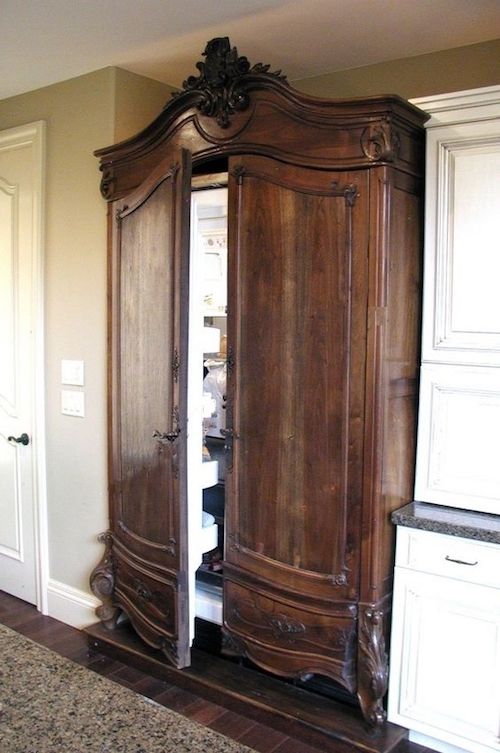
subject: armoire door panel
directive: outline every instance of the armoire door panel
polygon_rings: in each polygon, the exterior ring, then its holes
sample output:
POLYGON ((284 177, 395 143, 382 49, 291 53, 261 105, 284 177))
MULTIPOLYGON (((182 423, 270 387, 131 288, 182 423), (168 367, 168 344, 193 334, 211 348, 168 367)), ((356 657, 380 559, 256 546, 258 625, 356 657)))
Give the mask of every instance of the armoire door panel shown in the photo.
MULTIPOLYGON (((225 627, 235 629, 233 572, 256 594, 259 580, 277 583, 295 594, 297 607, 312 596, 347 603, 358 595, 363 428, 367 288, 366 179, 362 174, 319 171, 283 164, 261 156, 230 159, 230 218, 235 218, 229 229, 229 338, 233 354, 228 385, 228 403, 232 434, 232 470, 227 480, 226 564, 225 627)), ((302 657, 290 672, 304 671, 314 661, 301 644, 302 657)), ((238 635, 254 636, 250 622, 238 620, 238 635)), ((282 636, 287 653, 291 651, 286 634, 282 636)), ((332 663, 330 674, 337 673, 332 663)))
POLYGON ((145 196, 123 201, 123 207, 117 214, 120 261, 119 281, 121 301, 118 342, 120 408, 118 434, 121 468, 118 515, 120 527, 138 541, 172 547, 178 525, 179 491, 179 446, 185 441, 185 400, 180 389, 178 367, 180 344, 180 317, 177 284, 180 273, 181 258, 176 247, 177 219, 177 196, 182 178, 179 167, 169 170, 149 194, 147 185, 144 190, 145 196), (158 498, 165 499, 164 515, 157 515, 158 498))
POLYGON ((122 300, 120 323, 120 403, 120 444, 122 464, 120 504, 120 521, 135 534, 155 542, 167 541, 173 533, 173 521, 153 513, 159 493, 173 497, 175 473, 172 452, 153 438, 154 431, 170 425, 174 408, 173 377, 169 364, 174 349, 174 312, 173 308, 174 262, 172 253, 167 253, 167 245, 172 243, 172 181, 167 177, 135 211, 122 210, 119 214, 121 262, 120 284, 122 300))
POLYGON ((235 357, 228 390, 233 433, 233 470, 229 485, 228 561, 245 550, 295 569, 320 573, 356 588, 357 573, 352 570, 352 557, 357 553, 361 488, 356 470, 361 468, 366 306, 366 238, 363 207, 366 201, 365 176, 353 174, 339 174, 288 166, 260 156, 230 160, 230 186, 237 215, 230 233, 229 314, 233 329, 228 333, 235 357))
POLYGON ((178 666, 188 662, 187 601, 183 593, 186 584, 187 554, 180 545, 186 534, 186 411, 187 397, 186 372, 187 352, 188 258, 190 175, 189 155, 182 153, 177 164, 159 165, 152 175, 132 194, 117 203, 112 280, 112 382, 114 390, 114 404, 111 445, 114 473, 110 483, 114 494, 115 592, 119 605, 126 611, 145 639, 154 646, 173 644, 165 652, 178 666))

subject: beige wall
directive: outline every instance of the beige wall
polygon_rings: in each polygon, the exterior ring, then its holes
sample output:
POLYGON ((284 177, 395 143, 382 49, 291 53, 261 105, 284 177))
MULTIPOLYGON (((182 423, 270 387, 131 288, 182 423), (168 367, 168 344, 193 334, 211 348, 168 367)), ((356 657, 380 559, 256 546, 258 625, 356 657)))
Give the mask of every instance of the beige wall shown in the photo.
POLYGON ((114 68, 115 94, 115 121, 114 144, 137 133, 154 119, 161 111, 170 99, 173 88, 158 81, 143 77, 119 68, 114 68))
POLYGON ((291 82, 296 88, 311 95, 323 97, 344 98, 384 94, 397 94, 407 99, 500 84, 500 40, 493 40, 485 43, 363 67, 332 73, 291 82))
POLYGON ((47 480, 50 579, 57 584, 89 593, 88 579, 91 570, 102 554, 102 546, 96 542, 96 535, 107 527, 106 410, 106 205, 99 192, 99 169, 93 151, 130 135, 147 124, 168 98, 170 87, 112 68, 108 68, 26 94, 0 101, 0 130, 38 120, 46 121, 45 305, 47 480), (84 418, 64 416, 60 410, 60 359, 82 359, 85 363, 85 386, 86 414, 84 418))

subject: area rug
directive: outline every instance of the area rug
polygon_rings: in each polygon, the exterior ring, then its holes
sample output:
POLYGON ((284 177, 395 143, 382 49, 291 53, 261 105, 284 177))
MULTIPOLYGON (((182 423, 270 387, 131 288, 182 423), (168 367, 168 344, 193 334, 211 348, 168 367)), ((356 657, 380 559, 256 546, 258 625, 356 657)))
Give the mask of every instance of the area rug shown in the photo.
POLYGON ((89 670, 44 648, 0 624, 0 753, 254 753, 251 749, 231 740, 89 670))

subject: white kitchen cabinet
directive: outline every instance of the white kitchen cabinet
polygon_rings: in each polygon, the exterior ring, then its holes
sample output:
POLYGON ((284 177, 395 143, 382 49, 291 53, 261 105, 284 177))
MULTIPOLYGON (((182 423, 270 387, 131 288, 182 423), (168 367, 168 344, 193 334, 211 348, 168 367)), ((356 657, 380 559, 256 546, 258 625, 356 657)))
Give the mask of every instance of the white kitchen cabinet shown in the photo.
POLYGON ((397 542, 388 715, 390 721, 411 729, 409 738, 443 752, 457 748, 477 753, 500 752, 500 545, 432 532, 399 526, 397 542))
POLYGON ((500 90, 499 86, 417 100, 416 104, 432 115, 426 126, 427 132, 424 288, 421 386, 415 496, 417 500, 500 514, 500 464, 491 458, 500 449, 500 298, 498 294, 500 271, 500 90))

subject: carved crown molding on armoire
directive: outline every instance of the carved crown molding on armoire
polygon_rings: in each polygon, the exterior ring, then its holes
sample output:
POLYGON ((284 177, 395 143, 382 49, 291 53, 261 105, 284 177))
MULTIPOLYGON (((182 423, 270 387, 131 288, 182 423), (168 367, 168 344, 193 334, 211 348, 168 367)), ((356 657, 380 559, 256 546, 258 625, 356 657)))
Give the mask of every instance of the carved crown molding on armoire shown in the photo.
POLYGON ((387 673, 387 629, 391 603, 394 542, 389 513, 412 498, 415 445, 415 415, 419 352, 424 134, 425 114, 396 95, 349 100, 314 99, 293 89, 282 74, 263 64, 252 65, 223 37, 208 42, 203 60, 151 125, 131 139, 98 151, 102 173, 101 191, 109 203, 110 270, 109 457, 111 523, 105 556, 93 575, 94 592, 102 595, 108 627, 113 627, 116 610, 125 612, 138 634, 180 668, 189 665, 187 594, 187 365, 189 258, 189 200, 192 174, 226 170, 229 196, 228 403, 223 643, 229 655, 238 654, 275 676, 301 679, 319 675, 330 678, 357 698, 364 716, 375 726, 383 724, 387 673))

